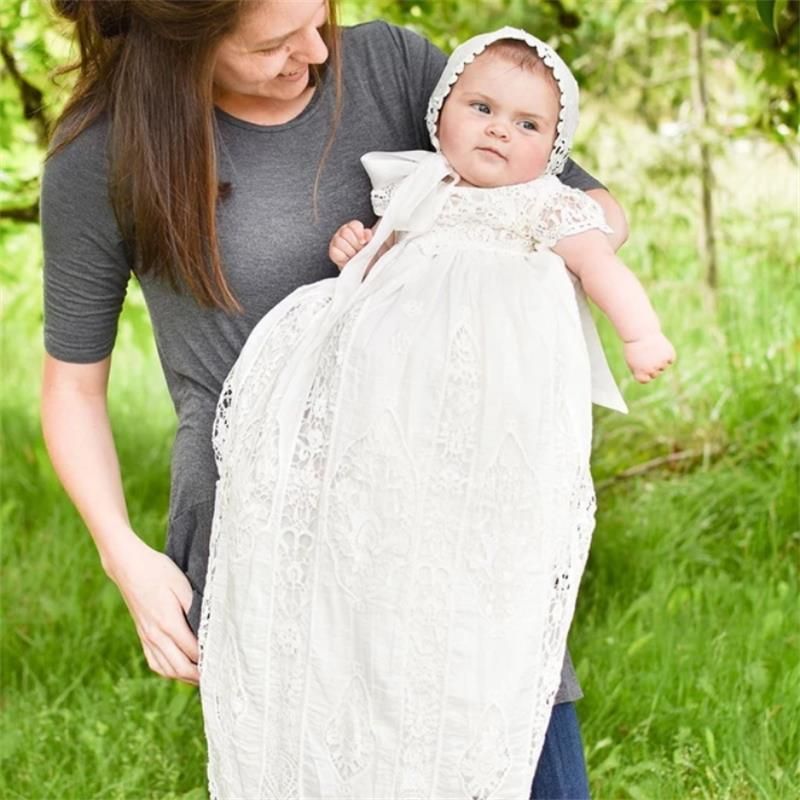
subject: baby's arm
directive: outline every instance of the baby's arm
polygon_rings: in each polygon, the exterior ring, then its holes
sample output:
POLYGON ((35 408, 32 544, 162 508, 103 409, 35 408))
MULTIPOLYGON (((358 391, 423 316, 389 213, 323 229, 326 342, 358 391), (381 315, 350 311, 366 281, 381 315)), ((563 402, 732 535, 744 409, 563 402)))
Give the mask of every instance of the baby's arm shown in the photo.
MULTIPOLYGON (((341 226, 335 233, 329 245, 329 257, 341 271, 355 255, 369 243, 378 223, 372 228, 366 228, 359 220, 353 220, 341 226)), ((370 264, 370 268, 394 243, 395 237, 393 232, 380 248, 370 264)))
POLYGON ((586 293, 608 316, 623 342, 626 361, 637 381, 645 383, 656 377, 676 359, 675 351, 669 340, 662 334, 659 321, 641 284, 632 272, 617 258, 607 237, 597 229, 593 229, 563 238, 551 249, 566 261, 568 269, 578 277, 586 293))
POLYGON ((355 255, 369 242, 372 236, 372 229, 366 228, 359 220, 353 220, 341 226, 334 234, 329 246, 329 257, 341 271, 348 262, 355 255))

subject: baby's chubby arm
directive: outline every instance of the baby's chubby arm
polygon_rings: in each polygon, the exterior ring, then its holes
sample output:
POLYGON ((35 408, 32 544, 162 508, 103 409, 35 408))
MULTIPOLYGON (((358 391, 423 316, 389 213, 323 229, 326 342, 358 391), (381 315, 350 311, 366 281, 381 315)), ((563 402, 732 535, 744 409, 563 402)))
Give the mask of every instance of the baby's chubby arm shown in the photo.
POLYGON ((563 238, 551 249, 565 260, 569 270, 578 277, 586 293, 609 318, 623 342, 626 361, 637 382, 647 383, 666 369, 676 358, 674 347, 661 331, 659 321, 643 287, 633 273, 617 258, 607 237, 598 230, 594 229, 563 238))

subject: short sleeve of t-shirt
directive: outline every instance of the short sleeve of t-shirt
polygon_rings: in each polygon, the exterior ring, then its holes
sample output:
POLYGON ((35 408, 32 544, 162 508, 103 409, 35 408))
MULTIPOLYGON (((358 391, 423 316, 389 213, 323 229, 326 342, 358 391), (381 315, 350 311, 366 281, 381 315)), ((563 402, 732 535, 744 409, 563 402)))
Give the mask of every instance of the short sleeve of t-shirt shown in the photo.
POLYGON ((568 159, 562 171, 558 176, 559 179, 564 185, 574 189, 579 189, 585 192, 594 189, 606 189, 605 186, 571 159, 568 159))
POLYGON ((404 68, 405 91, 408 99, 410 117, 417 124, 420 141, 425 143, 426 148, 431 148, 425 118, 429 99, 446 64, 447 58, 440 50, 425 38, 408 29, 383 23, 392 44, 399 53, 399 62, 404 68))
POLYGON ((56 359, 76 363, 91 363, 102 360, 110 354, 115 340, 119 315, 125 298, 130 268, 109 199, 104 157, 97 156, 105 150, 106 125, 94 125, 46 162, 41 189, 41 222, 44 256, 44 337, 46 351, 56 359))

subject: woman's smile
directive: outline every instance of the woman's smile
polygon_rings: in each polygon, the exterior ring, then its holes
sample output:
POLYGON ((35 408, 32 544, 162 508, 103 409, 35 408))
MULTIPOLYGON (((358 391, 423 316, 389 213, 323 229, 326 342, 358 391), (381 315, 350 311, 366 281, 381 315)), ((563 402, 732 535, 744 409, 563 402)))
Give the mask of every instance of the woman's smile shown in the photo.
POLYGON ((290 81, 296 81, 300 80, 308 75, 308 66, 304 67, 301 67, 291 72, 279 74, 279 78, 283 80, 290 81))

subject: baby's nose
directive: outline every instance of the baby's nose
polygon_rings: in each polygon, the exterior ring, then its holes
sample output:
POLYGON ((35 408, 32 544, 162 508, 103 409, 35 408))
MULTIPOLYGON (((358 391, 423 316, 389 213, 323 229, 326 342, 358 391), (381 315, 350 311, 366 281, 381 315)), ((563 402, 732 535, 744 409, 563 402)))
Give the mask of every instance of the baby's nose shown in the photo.
POLYGON ((508 130, 501 122, 492 122, 488 128, 488 134, 494 137, 505 140, 509 138, 508 130))

